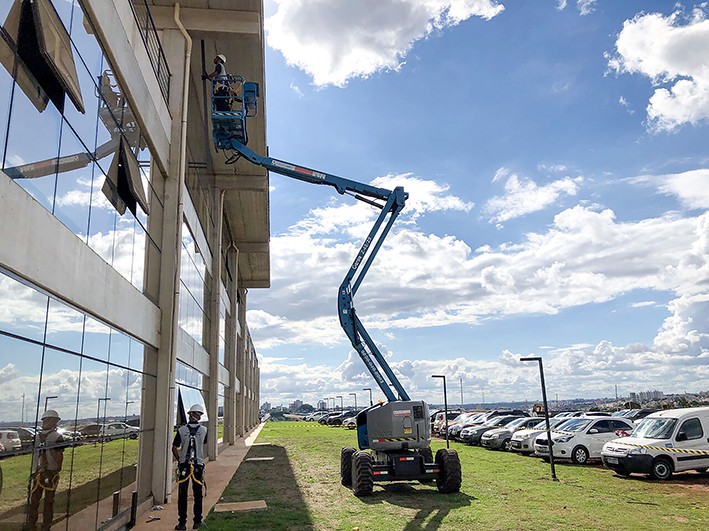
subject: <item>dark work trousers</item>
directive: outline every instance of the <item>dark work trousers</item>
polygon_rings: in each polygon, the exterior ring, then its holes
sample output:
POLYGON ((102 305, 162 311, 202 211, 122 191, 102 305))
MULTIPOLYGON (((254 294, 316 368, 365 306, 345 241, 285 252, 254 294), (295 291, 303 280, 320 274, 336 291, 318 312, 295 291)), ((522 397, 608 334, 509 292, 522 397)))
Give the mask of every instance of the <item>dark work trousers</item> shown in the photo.
POLYGON ((187 512, 188 490, 189 484, 191 481, 194 500, 194 523, 201 523, 202 519, 203 486, 204 480, 204 465, 194 465, 194 469, 191 475, 191 470, 190 463, 178 464, 178 522, 184 524, 187 520, 187 512))
POLYGON ((42 527, 44 529, 49 530, 52 524, 54 513, 54 504, 55 490, 59 481, 59 474, 51 471, 35 473, 32 479, 31 488, 34 488, 30 495, 29 513, 28 522, 30 528, 34 528, 38 522, 39 505, 42 497, 44 494, 44 501, 42 527), (44 486, 48 487, 46 490, 40 486, 36 485, 37 474, 40 476, 40 481, 44 486))

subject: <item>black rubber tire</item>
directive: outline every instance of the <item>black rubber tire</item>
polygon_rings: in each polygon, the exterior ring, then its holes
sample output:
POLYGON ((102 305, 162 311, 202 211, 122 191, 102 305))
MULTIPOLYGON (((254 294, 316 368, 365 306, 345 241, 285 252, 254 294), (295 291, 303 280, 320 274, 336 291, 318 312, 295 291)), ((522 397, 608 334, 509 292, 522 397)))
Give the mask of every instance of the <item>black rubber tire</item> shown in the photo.
POLYGON ((668 459, 663 457, 659 457, 654 460, 652 465, 651 474, 652 477, 657 480, 665 480, 669 479, 672 475, 673 471, 672 462, 668 459))
POLYGON ((346 487, 351 487, 352 483, 352 457, 356 450, 352 447, 343 447, 341 450, 341 484, 346 487))
POLYGON ((571 458, 573 463, 578 464, 587 464, 589 457, 589 451, 583 446, 579 445, 574 448, 571 453, 571 458))
POLYGON ((356 450, 350 446, 345 446, 340 452, 340 482, 343 487, 352 487, 352 457, 356 450))
POLYGON ((459 457, 456 450, 446 449, 438 449, 435 457, 435 461, 439 466, 440 471, 436 481, 439 492, 444 493, 450 493, 459 492, 462 482, 462 472, 459 457))
POLYGON ((432 449, 429 447, 425 447, 427 448, 422 448, 417 451, 419 455, 423 456, 424 460, 426 463, 430 463, 434 462, 434 459, 432 449))
POLYGON ((501 449, 508 452, 511 451, 511 438, 509 439, 504 440, 501 446, 501 449))
POLYGON ((373 490, 373 462, 372 457, 369 453, 362 451, 358 451, 353 454, 352 461, 352 483, 351 487, 355 496, 359 497, 371 495, 373 490))

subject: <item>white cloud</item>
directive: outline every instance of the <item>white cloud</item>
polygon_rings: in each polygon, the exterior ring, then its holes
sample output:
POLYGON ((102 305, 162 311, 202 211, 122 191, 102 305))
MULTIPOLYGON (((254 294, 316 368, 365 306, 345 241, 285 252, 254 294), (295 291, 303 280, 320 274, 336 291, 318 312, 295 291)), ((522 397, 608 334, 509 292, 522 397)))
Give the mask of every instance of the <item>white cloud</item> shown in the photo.
POLYGON ((610 68, 618 73, 641 74, 651 79, 656 88, 647 105, 647 125, 652 132, 671 131, 685 124, 695 125, 709 118, 709 62, 706 51, 709 47, 709 23, 703 11, 698 8, 688 17, 683 17, 681 12, 677 11, 667 16, 658 13, 640 14, 625 22, 616 42, 616 55, 607 54, 610 68))
POLYGON ((676 197, 686 209, 709 209, 709 169, 698 169, 675 174, 656 175, 658 176, 648 175, 635 177, 630 179, 630 182, 641 184, 648 184, 654 186, 662 194, 676 197))
POLYGON ((581 16, 592 14, 595 10, 595 5, 597 0, 577 0, 576 4, 581 16))
POLYGON ((365 78, 379 71, 398 70, 415 42, 425 38, 435 30, 441 30, 458 24, 474 16, 489 20, 504 10, 504 6, 493 0, 410 0, 405 2, 394 0, 360 0, 356 2, 332 2, 328 0, 276 0, 277 10, 265 23, 268 45, 282 53, 289 64, 296 66, 312 76, 316 86, 345 86, 350 79, 360 77, 365 78))
POLYGON ((508 170, 499 169, 493 179, 493 183, 505 177, 505 195, 493 197, 486 202, 482 211, 490 216, 490 222, 499 223, 511 220, 543 209, 553 204, 563 195, 575 196, 582 181, 580 177, 573 178, 565 177, 545 185, 538 185, 531 179, 514 174, 510 174, 508 170))

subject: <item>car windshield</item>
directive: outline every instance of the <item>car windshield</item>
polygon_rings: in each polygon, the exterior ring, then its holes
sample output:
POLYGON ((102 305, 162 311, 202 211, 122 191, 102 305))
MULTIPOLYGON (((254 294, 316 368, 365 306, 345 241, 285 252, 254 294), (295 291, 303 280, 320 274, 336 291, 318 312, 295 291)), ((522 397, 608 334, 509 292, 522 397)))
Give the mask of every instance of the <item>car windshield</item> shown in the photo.
POLYGON ((497 426, 499 422, 501 419, 501 417, 493 417, 483 422, 482 426, 486 427, 493 426, 497 426))
POLYGON ((673 418, 654 418, 646 417, 638 424, 631 437, 641 438, 664 439, 670 438, 674 430, 677 420, 673 418))
POLYGON ((573 418, 559 426, 559 429, 564 431, 571 432, 580 432, 588 426, 591 421, 590 419, 578 418, 573 418))
POLYGON ((514 428, 519 426, 523 424, 527 421, 527 418, 522 417, 524 418, 519 418, 513 420, 507 424, 505 426, 509 428, 514 428))

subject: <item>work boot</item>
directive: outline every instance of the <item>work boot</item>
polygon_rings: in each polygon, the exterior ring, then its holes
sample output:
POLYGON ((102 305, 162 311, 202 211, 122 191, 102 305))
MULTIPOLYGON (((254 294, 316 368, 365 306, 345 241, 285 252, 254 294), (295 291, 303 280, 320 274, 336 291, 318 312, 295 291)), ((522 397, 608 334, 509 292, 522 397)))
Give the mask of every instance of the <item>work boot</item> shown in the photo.
POLYGON ((179 531, 186 530, 186 524, 184 523, 180 523, 178 522, 174 529, 179 531))
POLYGON ((198 529, 202 527, 202 523, 201 521, 199 522, 195 522, 193 526, 193 529, 198 529))

